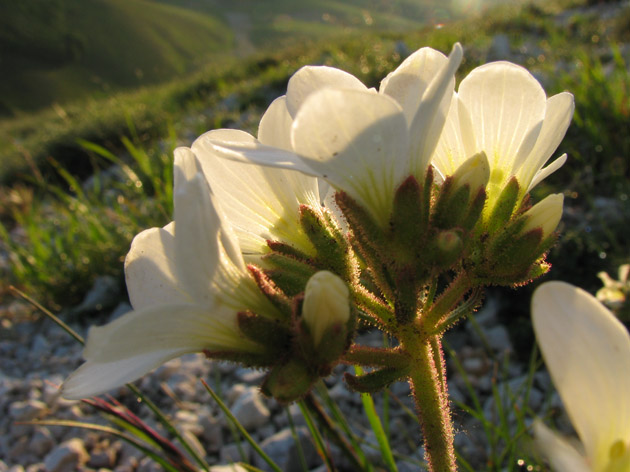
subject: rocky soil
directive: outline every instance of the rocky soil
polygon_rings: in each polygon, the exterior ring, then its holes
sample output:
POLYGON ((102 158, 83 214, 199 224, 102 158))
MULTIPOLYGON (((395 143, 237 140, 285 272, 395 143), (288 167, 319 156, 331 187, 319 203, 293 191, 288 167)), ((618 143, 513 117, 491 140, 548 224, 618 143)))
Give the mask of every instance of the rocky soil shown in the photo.
MULTIPOLYGON (((108 424, 92 407, 81 402, 64 400, 59 394, 59 386, 68 374, 81 363, 81 346, 51 320, 34 314, 20 301, 2 308, 6 314, 0 346, 2 369, 0 385, 0 472, 59 472, 82 471, 147 472, 161 470, 160 466, 126 443, 107 434, 64 426, 44 426, 23 424, 33 420, 59 419, 101 424, 108 424)), ((309 471, 326 471, 316 452, 297 404, 286 408, 260 394, 258 388, 264 374, 232 364, 209 361, 201 355, 189 355, 166 364, 136 383, 173 421, 176 426, 201 453, 216 472, 223 470, 220 466, 244 459, 264 470, 270 470, 245 441, 234 435, 224 416, 199 381, 203 378, 221 394, 235 416, 283 471, 302 471, 295 441, 291 433, 289 416, 297 428, 309 471)), ((492 295, 475 317, 476 323, 464 322, 446 336, 448 346, 456 351, 462 370, 457 371, 455 359, 449 359, 449 392, 454 402, 473 403, 466 382, 474 388, 485 417, 495 425, 502 418, 517 432, 517 411, 529 408, 528 422, 534 413, 542 416, 550 408, 559 409, 560 401, 545 371, 537 372, 528 387, 527 365, 514 357, 514 347, 507 329, 499 320, 499 312, 506 307, 500 295, 492 295)), ((414 409, 408 385, 399 381, 391 386, 390 421, 391 442, 398 457, 399 471, 417 470, 423 455, 418 425, 405 409, 414 409)), ((346 366, 341 366, 326 382, 331 396, 348 419, 366 454, 378 464, 380 455, 376 441, 365 416, 359 395, 349 391, 340 377, 346 366)), ((479 470, 483 469, 492 447, 480 422, 455 407, 456 441, 458 452, 479 470)), ((163 429, 149 409, 137 401, 127 388, 111 393, 148 424, 163 433, 163 429)), ((383 339, 378 331, 359 334, 358 343, 379 346, 383 339)), ((352 466, 330 445, 340 470, 353 471, 352 466)), ((109 320, 119 316, 131 307, 123 302, 109 316, 109 320)), ((107 294, 100 282, 89 296, 98 302, 98 297, 107 294)), ((382 395, 376 395, 377 408, 382 409, 382 395)), ((569 422, 560 418, 560 424, 570 431, 569 422)), ((86 327, 73 325, 82 335, 86 327)))

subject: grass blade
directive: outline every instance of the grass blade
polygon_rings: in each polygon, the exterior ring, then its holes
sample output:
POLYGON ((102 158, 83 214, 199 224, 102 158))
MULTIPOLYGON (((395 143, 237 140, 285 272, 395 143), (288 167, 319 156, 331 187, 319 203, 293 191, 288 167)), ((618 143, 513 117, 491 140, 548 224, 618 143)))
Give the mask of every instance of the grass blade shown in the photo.
POLYGON ((203 379, 200 379, 203 385, 211 396, 227 417, 238 429, 243 436, 266 463, 276 472, 282 472, 278 466, 261 448, 234 416, 229 409, 221 399, 203 379))
MULTIPOLYGON (((379 445, 384 462, 390 471, 395 472, 398 470, 386 435, 379 417, 375 408, 372 396, 366 393, 362 393, 361 397, 365 412, 379 445)), ((363 371, 361 367, 355 365, 355 373, 359 376, 363 374, 363 371)))

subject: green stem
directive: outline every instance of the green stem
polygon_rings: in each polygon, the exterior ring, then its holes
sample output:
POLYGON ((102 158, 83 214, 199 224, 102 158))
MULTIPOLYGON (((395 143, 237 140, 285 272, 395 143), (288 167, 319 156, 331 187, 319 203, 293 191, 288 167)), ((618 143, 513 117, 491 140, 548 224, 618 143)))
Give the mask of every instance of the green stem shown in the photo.
POLYGON ((375 348, 354 344, 349 349, 342 357, 341 362, 348 364, 377 367, 375 366, 381 366, 399 368, 406 367, 409 363, 409 359, 406 353, 401 348, 375 348))
POLYGON ((426 314, 422 316, 422 323, 427 332, 433 332, 440 321, 455 308, 462 298, 471 288, 470 280, 465 273, 462 273, 444 290, 426 314))
POLYGON ((400 331, 400 342, 412 358, 409 379, 419 418, 424 433, 426 459, 432 472, 451 472, 456 471, 455 457, 453 443, 453 430, 448 399, 441 372, 443 367, 442 352, 439 348, 439 339, 435 336, 423 336, 417 325, 410 325, 400 331))
POLYGON ((352 293, 355 303, 367 313, 373 316, 375 319, 374 321, 382 323, 385 326, 394 321, 394 315, 392 309, 380 301, 365 289, 359 286, 359 288, 354 289, 352 293))

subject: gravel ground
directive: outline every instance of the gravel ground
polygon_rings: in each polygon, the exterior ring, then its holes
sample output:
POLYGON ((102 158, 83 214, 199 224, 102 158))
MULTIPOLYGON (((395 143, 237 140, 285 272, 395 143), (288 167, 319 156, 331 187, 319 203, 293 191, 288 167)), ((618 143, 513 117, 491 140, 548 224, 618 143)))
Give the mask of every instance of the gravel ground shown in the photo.
MULTIPOLYGON (((0 380, 0 471, 61 472, 79 470, 86 471, 145 472, 161 470, 158 465, 127 444, 109 435, 70 427, 25 425, 24 421, 52 418, 106 424, 93 408, 81 402, 64 400, 59 395, 58 387, 66 376, 81 363, 81 346, 50 320, 34 317, 23 304, 15 302, 0 308, 6 314, 0 342, 1 371, 0 380)), ((189 355, 170 362, 138 381, 137 385, 173 420, 175 424, 204 455, 215 471, 223 470, 215 466, 241 460, 239 449, 227 422, 198 379, 204 379, 219 391, 235 416, 284 471, 302 471, 289 425, 288 414, 298 428, 309 469, 315 471, 326 471, 316 453, 297 404, 286 408, 260 394, 258 388, 264 374, 232 364, 210 361, 199 355, 189 355)), ((458 354, 458 359, 475 389, 486 418, 497 424, 499 411, 491 392, 495 386, 503 405, 510 404, 509 395, 521 392, 527 382, 527 366, 511 357, 505 375, 500 374, 504 361, 514 350, 507 328, 499 322, 500 297, 490 297, 476 316, 478 330, 469 322, 463 323, 447 335, 447 342, 458 354)), ((399 402, 390 402, 391 444, 400 455, 399 471, 417 470, 423 455, 418 427, 402 406, 414 409, 407 383, 399 382, 389 387, 399 402)), ((340 376, 348 367, 340 366, 326 381, 330 394, 347 417, 357 436, 363 440, 363 450, 378 464, 380 453, 363 411, 359 395, 348 391, 340 376)), ((479 421, 455 408, 456 448, 478 471, 483 469, 491 448, 479 421)), ((548 375, 543 371, 536 373, 527 406, 541 415, 550 407, 560 407, 559 397, 553 391, 548 375)), ((456 372, 454 360, 450 358, 448 382, 451 399, 471 404, 463 376, 456 372)), ((148 408, 138 403, 126 388, 111 393, 150 425, 162 431, 148 408)), ((377 331, 360 334, 357 342, 377 346, 383 340, 377 331)), ((265 470, 269 470, 245 442, 242 447, 248 461, 265 470)), ((341 470, 354 470, 332 446, 333 454, 341 470)), ((110 315, 110 319, 124 313, 130 307, 123 303, 110 315)), ((507 415, 512 429, 516 432, 516 420, 513 412, 507 415)), ((376 395, 377 409, 381 408, 382 396, 376 395)), ((569 423, 560 419, 570 432, 569 423)), ((81 333, 85 327, 73 326, 81 333)))

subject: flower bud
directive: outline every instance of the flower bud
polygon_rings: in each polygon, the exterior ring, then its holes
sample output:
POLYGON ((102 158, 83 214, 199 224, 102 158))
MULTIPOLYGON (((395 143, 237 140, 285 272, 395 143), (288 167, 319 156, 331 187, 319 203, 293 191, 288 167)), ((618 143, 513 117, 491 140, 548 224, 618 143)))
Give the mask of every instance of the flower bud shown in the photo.
POLYGON ((452 177, 454 182, 453 183, 454 188, 458 188, 465 185, 469 187, 471 194, 478 192, 480 188, 485 188, 490 177, 490 166, 485 153, 481 152, 471 157, 462 163, 456 170, 452 177))
POLYGON ((521 232, 525 233, 537 228, 542 228, 542 237, 545 238, 551 234, 556 228, 562 216, 563 204, 563 194, 551 194, 528 210, 525 214, 527 220, 521 232))
POLYGON ((302 318, 310 331, 315 349, 319 345, 326 330, 335 325, 345 325, 350 317, 350 304, 348 287, 340 277, 328 271, 319 271, 310 278, 306 285, 302 310, 302 318))

